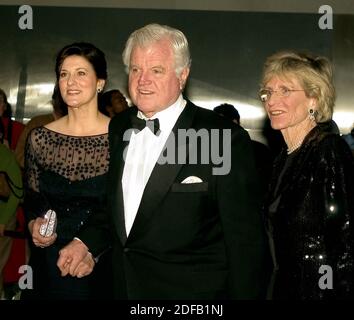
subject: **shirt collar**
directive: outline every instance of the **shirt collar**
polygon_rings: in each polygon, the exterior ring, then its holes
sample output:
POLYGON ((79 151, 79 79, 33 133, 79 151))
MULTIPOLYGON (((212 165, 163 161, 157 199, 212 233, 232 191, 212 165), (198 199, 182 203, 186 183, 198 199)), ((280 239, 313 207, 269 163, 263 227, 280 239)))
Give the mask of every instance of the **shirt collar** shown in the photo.
MULTIPOLYGON (((158 112, 152 117, 151 116, 150 120, 157 118, 159 119, 160 127, 161 132, 165 131, 171 131, 177 120, 179 116, 182 112, 183 111, 186 104, 186 100, 184 100, 182 94, 180 94, 176 101, 173 104, 166 108, 158 112)), ((136 117, 146 120, 148 119, 139 109, 136 117)))

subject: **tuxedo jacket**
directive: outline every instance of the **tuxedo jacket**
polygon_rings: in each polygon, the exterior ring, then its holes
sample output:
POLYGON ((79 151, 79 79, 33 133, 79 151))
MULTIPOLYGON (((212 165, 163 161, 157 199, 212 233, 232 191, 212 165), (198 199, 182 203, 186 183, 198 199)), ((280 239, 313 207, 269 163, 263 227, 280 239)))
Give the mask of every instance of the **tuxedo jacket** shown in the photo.
POLYGON ((212 170, 216 165, 202 157, 197 145, 190 145, 189 141, 180 142, 178 138, 175 145, 176 153, 185 147, 186 151, 186 161, 179 163, 156 164, 146 185, 134 223, 128 237, 125 230, 122 185, 122 178, 124 167, 123 155, 130 142, 123 139, 124 133, 131 128, 131 116, 137 114, 137 107, 132 107, 112 119, 109 129, 110 151, 110 162, 108 178, 108 209, 94 217, 79 236, 96 256, 108 245, 112 246, 113 277, 115 298, 120 299, 254 299, 259 297, 262 291, 265 239, 260 216, 259 203, 260 196, 250 139, 245 130, 213 112, 196 106, 189 100, 171 132, 177 137, 179 129, 194 129, 209 133, 216 129, 226 129, 231 133, 231 142, 219 153, 231 151, 231 169, 227 175, 215 175, 212 170), (192 175, 197 177, 203 182, 186 184, 181 182, 192 175), (197 154, 198 161, 189 161, 191 151, 197 154))

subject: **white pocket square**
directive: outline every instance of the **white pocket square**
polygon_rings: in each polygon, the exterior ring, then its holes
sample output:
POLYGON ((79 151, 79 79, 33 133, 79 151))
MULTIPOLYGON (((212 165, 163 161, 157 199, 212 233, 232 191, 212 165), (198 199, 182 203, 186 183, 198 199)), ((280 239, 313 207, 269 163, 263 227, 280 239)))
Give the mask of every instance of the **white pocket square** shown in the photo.
POLYGON ((203 182, 199 177, 195 176, 190 176, 186 178, 180 183, 184 184, 199 183, 203 182))

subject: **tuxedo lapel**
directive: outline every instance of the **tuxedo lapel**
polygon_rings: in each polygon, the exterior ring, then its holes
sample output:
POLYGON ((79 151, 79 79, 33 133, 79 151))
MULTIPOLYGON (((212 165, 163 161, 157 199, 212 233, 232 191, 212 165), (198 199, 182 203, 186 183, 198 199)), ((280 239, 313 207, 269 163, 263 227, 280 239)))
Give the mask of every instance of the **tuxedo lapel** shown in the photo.
MULTIPOLYGON (((148 226, 151 223, 153 214, 156 210, 170 188, 183 165, 184 164, 162 164, 156 163, 156 164, 146 185, 138 211, 128 239, 131 240, 135 237, 139 238, 139 234, 143 232, 148 226)), ((178 119, 171 133, 172 137, 178 137, 178 129, 188 129, 191 127, 197 107, 191 103, 189 101, 178 119)), ((183 148, 187 158, 188 154, 188 145, 179 145, 177 142, 174 149, 176 157, 180 148, 183 148)))

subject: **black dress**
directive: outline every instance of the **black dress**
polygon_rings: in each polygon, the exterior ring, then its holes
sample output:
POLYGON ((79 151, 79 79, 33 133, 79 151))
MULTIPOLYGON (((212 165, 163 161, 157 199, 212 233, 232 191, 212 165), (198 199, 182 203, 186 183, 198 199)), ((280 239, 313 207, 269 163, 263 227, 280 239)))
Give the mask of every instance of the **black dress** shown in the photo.
POLYGON ((43 216, 48 209, 54 209, 57 214, 57 238, 54 244, 46 248, 39 248, 32 245, 30 262, 33 272, 33 289, 22 291, 22 299, 86 299, 92 297, 92 275, 80 279, 72 276, 61 277, 60 272, 56 264, 59 256, 59 250, 73 239, 89 218, 100 210, 104 210, 106 193, 105 189, 109 158, 108 147, 108 134, 104 134, 92 136, 69 136, 52 131, 44 127, 32 129, 26 144, 25 173, 26 193, 24 206, 27 222, 39 216, 43 216))

